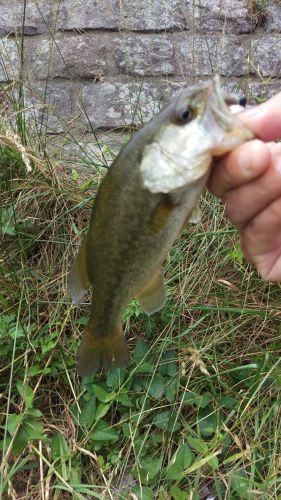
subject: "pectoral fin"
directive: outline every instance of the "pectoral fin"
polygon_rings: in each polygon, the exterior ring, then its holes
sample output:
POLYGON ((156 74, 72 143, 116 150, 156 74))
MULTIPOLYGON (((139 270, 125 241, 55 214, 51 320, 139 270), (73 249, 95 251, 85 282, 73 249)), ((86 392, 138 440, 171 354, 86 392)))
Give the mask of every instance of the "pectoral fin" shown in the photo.
POLYGON ((82 300, 91 286, 91 283, 88 275, 87 264, 87 241, 85 237, 82 242, 78 253, 73 263, 68 277, 68 281, 67 286, 72 298, 73 304, 78 305, 82 300))
POLYGON ((145 313, 149 315, 154 313, 161 309, 164 305, 166 301, 166 292, 164 283, 162 275, 159 271, 153 277, 151 281, 149 281, 145 287, 138 293, 136 298, 139 302, 141 307, 145 313))
POLYGON ((160 202, 156 206, 150 217, 148 224, 148 232, 152 234, 157 233, 163 229, 167 223, 172 213, 176 206, 176 204, 172 198, 169 194, 163 194, 160 202))

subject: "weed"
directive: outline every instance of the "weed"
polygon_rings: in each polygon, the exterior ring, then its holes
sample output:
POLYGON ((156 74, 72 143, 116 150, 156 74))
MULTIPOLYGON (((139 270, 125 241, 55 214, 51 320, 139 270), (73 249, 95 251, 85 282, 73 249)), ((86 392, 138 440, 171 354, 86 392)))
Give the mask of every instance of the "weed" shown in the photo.
POLYGON ((258 26, 263 26, 265 23, 267 19, 267 12, 268 0, 248 0, 248 5, 249 11, 250 11, 253 18, 258 26))

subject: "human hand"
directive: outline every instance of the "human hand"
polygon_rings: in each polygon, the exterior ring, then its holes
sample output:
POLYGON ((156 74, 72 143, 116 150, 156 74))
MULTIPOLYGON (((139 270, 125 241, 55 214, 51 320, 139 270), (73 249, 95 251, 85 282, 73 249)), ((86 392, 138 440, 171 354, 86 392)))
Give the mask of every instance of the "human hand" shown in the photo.
POLYGON ((262 277, 267 280, 274 281, 281 281, 281 143, 268 142, 281 139, 281 92, 273 98, 257 107, 239 114, 240 121, 253 131, 258 139, 253 140, 241 146, 218 161, 213 170, 208 185, 209 190, 225 202, 226 214, 239 230, 241 237, 241 247, 246 258, 253 263, 262 277))

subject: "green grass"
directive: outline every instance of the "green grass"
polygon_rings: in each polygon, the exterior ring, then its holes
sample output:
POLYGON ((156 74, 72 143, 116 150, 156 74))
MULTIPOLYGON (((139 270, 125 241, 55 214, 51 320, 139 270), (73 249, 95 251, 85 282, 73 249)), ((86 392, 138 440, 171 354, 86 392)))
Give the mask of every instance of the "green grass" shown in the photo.
MULTIPOLYGON (((188 227, 170 253, 165 266, 165 273, 169 296, 164 310, 148 318, 142 313, 136 301, 132 301, 126 311, 126 331, 132 355, 130 369, 117 369, 90 377, 81 382, 75 370, 75 354, 89 312, 90 296, 79 310, 73 307, 66 290, 66 277, 70 262, 78 247, 81 231, 87 226, 92 192, 78 190, 83 181, 62 170, 56 175, 56 164, 33 162, 33 170, 28 175, 19 153, 13 148, 1 145, 1 208, 2 256, 0 265, 1 405, 0 409, 2 462, 0 494, 29 498, 58 498, 62 495, 73 498, 127 498, 130 491, 140 498, 200 499, 209 494, 219 498, 279 498, 281 493, 280 476, 280 395, 281 383, 280 338, 280 286, 264 283, 243 260, 235 230, 223 217, 222 206, 208 194, 202 202, 203 218, 199 225, 188 227)), ((91 178, 98 179, 101 174, 93 169, 91 178)))
MULTIPOLYGON (((164 267, 169 299, 164 309, 151 317, 145 316, 134 299, 127 307, 124 324, 132 356, 130 367, 98 374, 82 381, 76 373, 75 356, 90 310, 90 295, 79 309, 73 307, 66 289, 66 279, 69 267, 88 222, 93 199, 106 165, 104 156, 100 162, 83 154, 77 172, 71 163, 50 158, 40 123, 27 126, 23 112, 24 96, 20 92, 20 100, 11 102, 17 114, 17 138, 12 131, 12 122, 3 119, 0 124, 0 438, 1 463, 0 498, 77 498, 195 500, 210 496, 219 499, 281 499, 281 421, 280 417, 281 385, 280 341, 281 335, 280 286, 263 282, 243 259, 237 233, 224 217, 222 205, 209 194, 202 201, 202 222, 195 226, 189 225, 168 256, 164 267)), ((67 136, 61 141, 77 143, 74 137, 67 136)), ((266 2, 254 2, 264 7, 266 2)))

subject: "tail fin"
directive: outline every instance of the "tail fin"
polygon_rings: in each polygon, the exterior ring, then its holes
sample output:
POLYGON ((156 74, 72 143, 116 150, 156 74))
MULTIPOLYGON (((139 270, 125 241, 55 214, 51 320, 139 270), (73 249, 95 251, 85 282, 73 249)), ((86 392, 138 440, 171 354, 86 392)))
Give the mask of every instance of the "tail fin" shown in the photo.
POLYGON ((78 350, 77 365, 78 373, 83 377, 87 376, 103 368, 108 369, 112 367, 124 367, 128 366, 130 356, 128 347, 121 329, 119 329, 111 334, 108 334, 103 336, 97 335, 88 327, 82 338, 81 344, 78 350))

